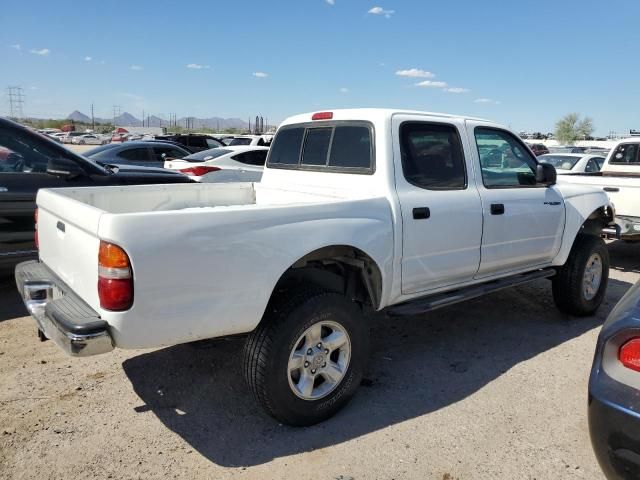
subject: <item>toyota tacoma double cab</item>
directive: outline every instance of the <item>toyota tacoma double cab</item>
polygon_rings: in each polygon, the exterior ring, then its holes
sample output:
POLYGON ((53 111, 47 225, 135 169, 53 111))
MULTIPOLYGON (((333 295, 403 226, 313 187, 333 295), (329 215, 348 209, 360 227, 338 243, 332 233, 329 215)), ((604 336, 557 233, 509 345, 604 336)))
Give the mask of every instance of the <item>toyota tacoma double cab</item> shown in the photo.
POLYGON ((541 164, 516 134, 491 121, 450 115, 386 109, 353 109, 297 115, 286 120, 275 135, 261 183, 252 183, 45 189, 38 194, 39 261, 23 263, 16 268, 16 283, 41 332, 73 356, 101 354, 116 348, 131 349, 165 346, 239 334, 247 335, 242 366, 250 390, 268 413, 285 424, 310 425, 330 417, 348 402, 361 382, 368 354, 370 321, 367 312, 385 310, 390 318, 413 315, 541 278, 551 278, 554 301, 562 311, 575 315, 590 315, 599 307, 607 287, 609 258, 600 232, 615 220, 605 191, 586 186, 557 184, 553 165, 541 164))

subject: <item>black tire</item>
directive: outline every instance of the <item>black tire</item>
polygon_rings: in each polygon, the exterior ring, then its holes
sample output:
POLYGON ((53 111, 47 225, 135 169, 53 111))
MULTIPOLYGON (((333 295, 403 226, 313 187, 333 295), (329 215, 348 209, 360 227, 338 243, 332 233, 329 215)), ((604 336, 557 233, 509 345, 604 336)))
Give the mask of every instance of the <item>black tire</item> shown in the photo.
POLYGON ((259 326, 249 337, 245 343, 243 368, 248 387, 267 413, 282 423, 294 426, 309 426, 327 419, 347 404, 360 384, 368 358, 369 344, 369 327, 358 305, 350 301, 343 295, 312 286, 307 288, 286 292, 270 302, 259 326), (349 334, 351 356, 346 372, 334 389, 325 396, 316 400, 303 399, 295 394, 289 382, 290 375, 288 367, 289 357, 295 348, 299 338, 313 325, 330 320, 338 324, 349 334))
POLYGON ((557 307, 563 312, 577 316, 588 316, 593 314, 599 307, 605 295, 609 276, 609 255, 605 242, 599 237, 588 235, 579 235, 576 239, 566 263, 558 271, 552 282, 553 297, 557 307), (602 271, 600 284, 593 298, 587 298, 584 289, 584 276, 588 261, 595 254, 599 255, 602 263, 602 271))

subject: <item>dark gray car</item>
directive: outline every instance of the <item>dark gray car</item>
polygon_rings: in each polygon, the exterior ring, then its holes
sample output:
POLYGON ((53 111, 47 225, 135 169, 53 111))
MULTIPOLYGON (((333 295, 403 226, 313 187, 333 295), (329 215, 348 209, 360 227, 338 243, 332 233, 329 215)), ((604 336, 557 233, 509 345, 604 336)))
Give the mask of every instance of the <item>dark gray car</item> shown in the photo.
POLYGON ((164 167, 165 158, 182 158, 193 153, 186 149, 173 143, 153 141, 148 142, 142 141, 133 141, 119 144, 109 144, 92 149, 84 153, 84 156, 93 160, 111 164, 122 165, 134 165, 152 167, 164 167))

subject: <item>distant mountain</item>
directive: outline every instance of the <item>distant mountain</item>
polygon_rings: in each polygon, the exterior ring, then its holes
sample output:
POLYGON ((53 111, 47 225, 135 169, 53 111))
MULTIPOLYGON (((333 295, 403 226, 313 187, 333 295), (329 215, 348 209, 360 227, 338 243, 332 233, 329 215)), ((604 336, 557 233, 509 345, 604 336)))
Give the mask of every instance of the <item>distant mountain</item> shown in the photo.
MULTIPOLYGON (((196 130, 204 128, 225 130, 229 128, 248 129, 248 123, 238 118, 228 118, 214 117, 201 119, 193 117, 189 117, 192 128, 196 130)), ((125 127, 132 126, 142 126, 142 121, 129 113, 125 112, 115 118, 117 126, 125 127)), ((148 126, 153 127, 168 127, 168 121, 156 116, 150 116, 144 119, 146 127, 148 120, 148 126)), ((91 118, 83 113, 76 110, 70 114, 67 118, 76 122, 91 123, 91 118)), ((97 117, 94 121, 98 124, 106 124, 113 123, 113 118, 106 119, 97 117)), ((177 125, 183 127, 187 127, 187 117, 177 119, 177 125)))
POLYGON ((76 110, 69 114, 67 118, 67 119, 72 120, 76 122, 89 123, 91 123, 91 118, 81 112, 80 112, 76 110))

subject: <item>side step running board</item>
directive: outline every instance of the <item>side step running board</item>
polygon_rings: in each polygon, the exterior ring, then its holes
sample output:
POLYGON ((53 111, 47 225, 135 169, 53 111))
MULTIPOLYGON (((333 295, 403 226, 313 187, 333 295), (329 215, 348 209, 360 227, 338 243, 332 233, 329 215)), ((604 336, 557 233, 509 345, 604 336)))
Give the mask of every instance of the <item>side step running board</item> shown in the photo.
POLYGON ((452 291, 430 295, 389 307, 386 311, 388 315, 393 317, 417 315, 464 301, 475 298, 507 288, 527 283, 538 279, 550 277, 556 275, 556 270, 552 268, 548 268, 496 280, 452 291))

